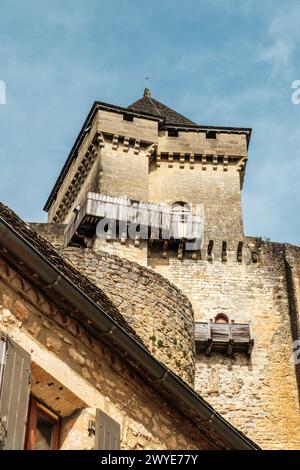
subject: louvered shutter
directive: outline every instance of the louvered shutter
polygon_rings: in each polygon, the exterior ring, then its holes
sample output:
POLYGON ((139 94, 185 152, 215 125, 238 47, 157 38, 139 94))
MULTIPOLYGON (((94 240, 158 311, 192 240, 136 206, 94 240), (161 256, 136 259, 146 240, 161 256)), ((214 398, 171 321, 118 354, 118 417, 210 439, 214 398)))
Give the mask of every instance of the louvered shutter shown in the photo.
POLYGON ((0 449, 7 450, 22 450, 24 445, 26 420, 28 411, 30 368, 30 355, 18 345, 9 338, 0 337, 0 431, 0 449))
POLYGON ((120 450, 120 425, 108 415, 99 409, 97 409, 96 416, 96 423, 95 446, 95 450, 120 450))

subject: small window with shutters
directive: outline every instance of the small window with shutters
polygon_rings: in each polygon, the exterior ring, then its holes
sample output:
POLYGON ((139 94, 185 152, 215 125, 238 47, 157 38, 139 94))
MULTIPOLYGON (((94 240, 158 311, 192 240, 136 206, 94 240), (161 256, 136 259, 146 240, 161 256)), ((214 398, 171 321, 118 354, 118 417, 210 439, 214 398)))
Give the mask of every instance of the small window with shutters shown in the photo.
POLYGON ((28 407, 30 384, 30 355, 23 349, 8 337, 6 337, 0 334, 0 449, 5 450, 21 450, 24 448, 25 432, 28 407))
POLYGON ((95 450, 120 450, 120 427, 119 423, 114 420, 109 416, 105 413, 99 409, 97 409, 96 414, 96 422, 95 445, 95 450))

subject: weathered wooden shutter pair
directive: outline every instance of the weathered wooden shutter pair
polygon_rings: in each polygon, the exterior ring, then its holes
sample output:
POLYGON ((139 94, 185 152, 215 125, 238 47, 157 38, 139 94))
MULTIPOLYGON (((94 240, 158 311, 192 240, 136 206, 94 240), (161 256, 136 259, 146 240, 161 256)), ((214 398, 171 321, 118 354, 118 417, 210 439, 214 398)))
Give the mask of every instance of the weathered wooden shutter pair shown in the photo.
POLYGON ((26 422, 30 389, 30 355, 14 342, 10 338, 0 335, 0 449, 5 450, 22 450, 24 445, 26 422))
MULTIPOLYGON (((30 389, 30 354, 28 353, 8 337, 0 334, 0 450, 22 450, 24 445, 30 389)), ((120 449, 120 425, 109 416, 97 408, 96 418, 95 449, 100 450, 116 450, 120 449)))

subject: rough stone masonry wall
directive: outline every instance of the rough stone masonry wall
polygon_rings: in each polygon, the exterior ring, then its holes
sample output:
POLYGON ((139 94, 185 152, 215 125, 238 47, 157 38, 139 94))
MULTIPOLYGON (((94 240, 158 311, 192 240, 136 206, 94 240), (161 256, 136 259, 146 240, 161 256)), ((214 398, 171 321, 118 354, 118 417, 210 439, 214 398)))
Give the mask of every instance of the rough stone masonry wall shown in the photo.
POLYGON ((54 247, 58 248, 64 246, 64 232, 67 226, 67 225, 63 224, 49 223, 30 223, 29 226, 34 230, 41 236, 51 243, 54 247))
POLYGON ((196 321, 206 321, 223 312, 232 320, 244 322, 251 321, 255 338, 255 344, 251 359, 237 353, 232 359, 222 355, 196 356, 196 390, 230 421, 264 448, 287 448, 296 449, 300 447, 299 399, 292 353, 292 340, 299 338, 300 274, 300 248, 287 245, 270 244, 257 239, 245 238, 242 264, 236 261, 236 251, 228 252, 228 259, 227 263, 220 261, 220 253, 214 252, 213 262, 207 262, 203 253, 202 260, 195 261, 188 259, 151 260, 152 268, 176 285, 185 293, 192 303, 196 321), (259 252, 259 263, 252 263, 251 251, 259 252))
POLYGON ((139 245, 135 247, 135 240, 128 238, 127 239, 124 244, 120 244, 120 240, 115 240, 107 241, 102 238, 95 238, 92 242, 92 249, 96 252, 105 252, 111 255, 115 255, 126 260, 134 261, 142 266, 147 267, 148 263, 148 240, 140 240, 139 245))
POLYGON ((133 148, 128 148, 126 152, 121 144, 118 149, 112 150, 111 145, 107 143, 101 152, 101 161, 102 175, 100 180, 99 193, 115 196, 126 196, 141 201, 147 201, 148 197, 148 165, 149 161, 144 152, 136 155, 133 148))
MULTIPOLYGON (((48 221, 52 223, 55 214, 70 188, 70 185, 80 167, 81 164, 84 158, 88 153, 97 129, 97 121, 95 118, 89 132, 85 134, 80 147, 62 182, 58 192, 53 202, 52 203, 48 213, 48 221)), ((99 175, 98 167, 99 159, 100 158, 96 157, 94 163, 81 187, 81 196, 77 194, 76 199, 75 206, 70 207, 66 217, 69 222, 73 215, 73 209, 81 201, 83 193, 89 192, 94 185, 94 180, 98 181, 99 175)))
MULTIPOLYGON (((132 122, 123 119, 122 114, 98 110, 89 130, 85 133, 77 154, 64 177, 55 199, 52 203, 48 213, 48 221, 52 222, 60 205, 65 199, 69 199, 73 193, 75 194, 64 218, 59 220, 69 223, 74 216, 73 209, 79 205, 85 198, 88 191, 102 192, 111 195, 120 196, 127 195, 134 199, 146 201, 148 194, 148 157, 146 156, 145 145, 149 147, 158 141, 158 123, 154 120, 135 117, 132 122), (82 178, 81 162, 88 154, 93 163, 87 174, 82 178), (98 132, 101 137, 100 145, 95 145, 95 137, 98 132), (75 183, 69 186, 74 179, 75 183)), ((66 200, 63 205, 66 207, 66 200)))
POLYGON ((289 291, 289 302, 291 319, 292 335, 294 342, 295 357, 296 363, 296 369, 299 391, 300 389, 300 248, 289 244, 284 245, 287 280, 289 291))
MULTIPOLYGON (((218 260, 212 262, 184 260, 182 263, 175 258, 169 259, 169 265, 156 265, 155 270, 166 277, 183 291, 192 302, 196 321, 206 321, 223 312, 236 322, 251 322, 255 339, 254 349, 250 359, 241 354, 236 354, 231 358, 218 354, 213 354, 209 357, 197 354, 195 387, 198 392, 227 419, 249 436, 265 449, 300 449, 300 428, 299 397, 293 357, 290 309, 290 290, 287 284, 286 269, 283 245, 263 242, 253 239, 245 239, 243 263, 234 260, 234 254, 230 254, 228 263, 218 260), (250 253, 254 248, 259 251, 259 262, 253 264, 250 253)), ((297 272, 294 277, 297 281, 297 301, 299 302, 300 249, 296 249, 290 255, 297 272)))
POLYGON ((194 204, 204 204, 205 220, 205 241, 213 240, 221 244, 223 240, 236 243, 243 237, 243 227, 240 188, 240 176, 236 165, 229 165, 226 172, 221 164, 215 171, 212 164, 208 164, 204 172, 201 163, 195 163, 194 168, 192 170, 187 163, 182 169, 179 162, 174 162, 170 169, 168 162, 161 162, 159 169, 153 164, 150 169, 149 178, 149 201, 157 203, 161 202, 172 204, 177 201, 181 201, 194 204))
MULTIPOLYGON (((213 449, 214 445, 209 442, 194 425, 175 410, 138 376, 111 350, 88 334, 78 323, 56 307, 48 298, 13 270, 4 260, 0 258, 0 329, 31 354, 34 389, 38 399, 41 385, 37 379, 42 376, 46 377, 45 388, 53 387, 55 396, 51 404, 53 409, 63 416, 61 449, 91 449, 94 445, 94 438, 88 434, 88 421, 95 418, 96 408, 100 408, 121 424, 121 449, 213 449), (48 385, 48 378, 53 377, 48 385)), ((42 396, 49 396, 49 391, 45 391, 42 396)))
POLYGON ((130 325, 134 328, 155 357, 161 361, 190 384, 194 384, 194 325, 193 312, 190 302, 182 292, 167 280, 148 269, 144 268, 137 264, 103 252, 96 253, 92 250, 69 247, 61 249, 61 253, 71 261, 80 271, 105 292, 124 316, 130 325))

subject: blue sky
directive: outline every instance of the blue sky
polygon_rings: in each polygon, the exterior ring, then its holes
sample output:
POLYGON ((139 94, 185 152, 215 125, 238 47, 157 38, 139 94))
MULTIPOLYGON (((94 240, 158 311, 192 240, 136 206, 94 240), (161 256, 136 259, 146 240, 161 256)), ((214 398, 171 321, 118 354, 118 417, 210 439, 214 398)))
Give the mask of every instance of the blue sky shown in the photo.
POLYGON ((300 1, 218 0, 150 0, 84 0, 0 0, 0 79, 7 84, 7 105, 0 105, 0 199, 28 221, 46 221, 42 208, 93 101, 98 100, 126 106, 141 96, 148 75, 153 96, 200 124, 226 125, 253 127, 253 132, 243 196, 245 231, 247 235, 270 237, 274 241, 285 241, 300 245, 299 188, 300 160, 300 105, 293 105, 291 83, 300 77, 300 1))

